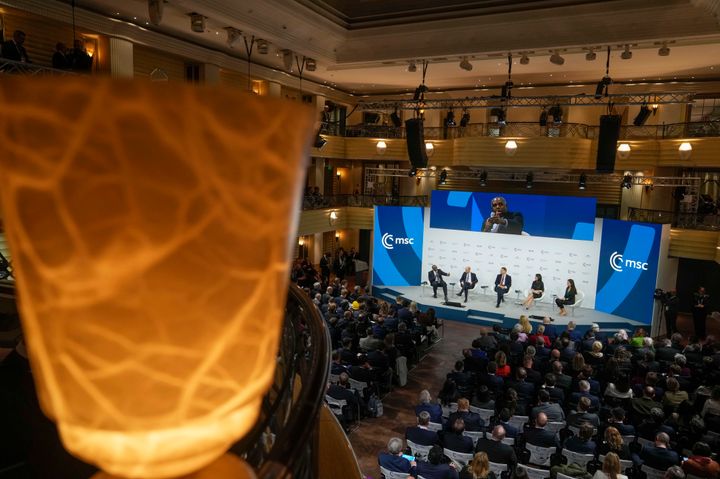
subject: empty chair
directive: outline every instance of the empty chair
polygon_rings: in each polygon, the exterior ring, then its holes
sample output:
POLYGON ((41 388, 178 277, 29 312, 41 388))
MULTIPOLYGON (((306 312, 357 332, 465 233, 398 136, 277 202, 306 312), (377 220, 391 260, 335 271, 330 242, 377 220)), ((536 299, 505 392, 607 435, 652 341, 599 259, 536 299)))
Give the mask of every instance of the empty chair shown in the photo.
POLYGON ((385 478, 386 479, 407 479, 409 473, 405 473, 390 471, 382 466, 380 467, 381 473, 385 478))
MULTIPOLYGON (((620 459, 621 471, 623 473, 624 473, 629 469, 633 467, 633 463, 632 460, 626 460, 620 459)), ((603 464, 605 457, 605 455, 600 455, 599 458, 599 462, 603 464)), ((689 479, 689 477, 685 479, 689 479)))
POLYGON ((501 464, 497 463, 489 462, 489 466, 491 471, 495 473, 496 477, 500 478, 501 474, 509 469, 509 466, 506 464, 501 464))
POLYGON ((468 464, 473 458, 473 453, 461 453, 445 448, 444 450, 444 454, 453 461, 462 467, 468 464))
POLYGON ((643 438, 637 437, 637 442, 644 447, 653 447, 654 445, 654 441, 643 438))
POLYGON ((492 416, 494 415, 494 411, 492 409, 488 409, 476 408, 470 407, 471 411, 476 413, 480 415, 484 422, 487 424, 492 416))
POLYGON ((529 462, 536 465, 541 466, 550 466, 550 459, 551 455, 555 452, 556 448, 554 447, 543 447, 537 446, 527 443, 525 447, 530 453, 530 457, 529 462))
POLYGON ((406 440, 407 445, 410 449, 414 457, 418 460, 427 461, 428 454, 432 446, 425 446, 417 444, 409 440, 406 440))
POLYGON ((623 440, 624 443, 629 445, 631 443, 635 441, 636 437, 637 436, 631 435, 625 435, 627 436, 622 436, 623 440))
POLYGON ((343 408, 347 406, 346 400, 338 400, 326 394, 325 398, 328 405, 333 414, 341 419, 343 416, 343 408))
POLYGON ((587 463, 591 461, 595 456, 592 454, 583 454, 572 451, 565 449, 562 450, 562 455, 567 458, 568 464, 577 464, 583 467, 586 467, 587 463))
POLYGON ((362 396, 364 390, 368 387, 368 384, 365 382, 355 380, 351 378, 349 378, 350 389, 358 391, 362 396))
POLYGON ((548 422, 545 427, 545 429, 554 433, 558 433, 558 432, 566 427, 566 422, 548 422))
POLYGON ((525 424, 527 424, 529 420, 529 416, 522 416, 514 415, 509 419, 508 423, 514 426, 520 431, 522 431, 525 424))
POLYGON ((646 479, 663 479, 666 471, 660 470, 655 469, 647 466, 648 465, 642 465, 641 470, 647 475, 646 479))
POLYGON ((427 427, 428 427, 429 430, 437 432, 440 431, 442 431, 443 427, 442 424, 438 423, 429 422, 427 427))
POLYGON ((332 383, 333 384, 337 384, 339 381, 339 375, 333 374, 329 374, 328 379, 328 381, 332 383))
POLYGON ((465 430, 464 432, 463 430, 463 435, 469 437, 473 440, 473 444, 476 444, 479 439, 483 437, 485 433, 480 431, 469 431, 465 430))
POLYGON ((531 467, 524 465, 520 465, 517 467, 525 469, 530 479, 546 479, 550 477, 550 472, 547 470, 539 469, 531 467))

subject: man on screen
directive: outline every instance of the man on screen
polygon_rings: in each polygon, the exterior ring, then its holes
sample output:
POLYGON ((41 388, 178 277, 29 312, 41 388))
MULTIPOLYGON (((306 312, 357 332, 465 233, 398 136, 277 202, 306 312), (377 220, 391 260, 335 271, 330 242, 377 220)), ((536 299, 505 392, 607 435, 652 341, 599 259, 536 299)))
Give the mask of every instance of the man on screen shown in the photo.
POLYGON ((438 268, 437 265, 432 265, 432 269, 428 273, 428 280, 429 284, 433 287, 434 298, 438 297, 437 296, 437 291, 438 287, 442 288, 444 295, 445 302, 449 301, 448 300, 447 293, 447 286, 446 282, 441 278, 444 276, 449 276, 449 273, 447 273, 438 268))
POLYGON ((509 290, 511 286, 512 282, 511 276, 507 274, 507 269, 504 267, 502 267, 499 274, 496 276, 495 285, 495 291, 497 294, 497 299, 496 308, 499 308, 501 302, 504 302, 504 296, 509 290))
POLYGON ((468 265, 461 276, 460 281, 461 291, 456 295, 460 296, 464 294, 465 297, 464 302, 467 302, 468 298, 468 293, 469 289, 473 289, 478 281, 476 274, 471 272, 471 269, 468 265))
POLYGON ((522 214, 518 212, 511 212, 507 210, 507 203, 504 197, 497 197, 492 199, 491 204, 492 212, 483 225, 482 231, 486 232, 512 234, 521 235, 523 230, 524 222, 522 214))

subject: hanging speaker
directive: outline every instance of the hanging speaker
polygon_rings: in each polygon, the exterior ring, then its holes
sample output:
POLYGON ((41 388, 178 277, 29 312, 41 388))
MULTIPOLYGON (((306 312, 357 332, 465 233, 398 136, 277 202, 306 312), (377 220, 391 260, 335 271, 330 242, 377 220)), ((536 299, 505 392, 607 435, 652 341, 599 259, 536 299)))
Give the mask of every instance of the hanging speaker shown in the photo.
POLYGON ((614 171, 617 143, 620 134, 621 116, 617 115, 604 115, 600 117, 600 124, 598 140, 598 145, 596 163, 596 171, 603 173, 609 173, 614 171))
POLYGON ((407 148, 409 158, 413 167, 418 168, 426 168, 428 163, 428 159, 424 140, 423 125, 423 120, 419 118, 414 118, 405 121, 407 148))

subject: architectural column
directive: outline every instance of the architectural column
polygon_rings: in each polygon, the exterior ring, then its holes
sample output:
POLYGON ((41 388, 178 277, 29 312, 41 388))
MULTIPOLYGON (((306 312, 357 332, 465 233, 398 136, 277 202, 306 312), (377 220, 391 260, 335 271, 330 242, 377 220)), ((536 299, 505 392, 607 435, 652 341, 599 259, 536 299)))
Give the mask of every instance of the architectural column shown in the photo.
POLYGON ((270 81, 268 81, 268 96, 273 97, 280 98, 281 96, 281 85, 278 83, 270 81))
POLYGON ((313 243, 313 257, 318 264, 325 251, 323 243, 323 233, 315 233, 313 243))
POLYGON ((203 64, 202 73, 202 77, 204 85, 218 85, 220 82, 220 67, 216 65, 212 64, 203 64))
POLYGON ((113 78, 134 78, 134 64, 133 43, 124 39, 113 37, 109 37, 110 72, 113 78))

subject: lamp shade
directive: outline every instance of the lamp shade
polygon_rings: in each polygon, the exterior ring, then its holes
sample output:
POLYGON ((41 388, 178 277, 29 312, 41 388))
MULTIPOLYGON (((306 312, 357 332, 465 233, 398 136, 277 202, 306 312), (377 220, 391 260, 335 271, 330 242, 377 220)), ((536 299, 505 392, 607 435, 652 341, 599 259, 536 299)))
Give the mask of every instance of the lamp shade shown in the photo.
POLYGON ((385 152, 387 148, 387 145, 385 141, 381 140, 379 141, 378 141, 376 145, 376 149, 378 154, 383 155, 385 152))
POLYGON ((511 156, 512 156, 516 153, 518 146, 515 140, 508 140, 505 145, 505 151, 506 155, 511 156))
POLYGON ((425 144, 426 152, 427 156, 430 157, 434 154, 434 144, 430 142, 426 142, 425 144))
POLYGON ((273 380, 287 287, 289 258, 294 242, 302 178, 302 161, 312 138, 313 111, 303 106, 244 93, 177 84, 159 84, 92 78, 43 79, 24 77, 0 81, 0 98, 8 121, 0 121, 0 165, 3 218, 15 269, 21 318, 42 410, 57 423, 64 446, 73 454, 115 476, 127 478, 158 478, 187 475, 216 460, 255 424, 264 394, 273 380))
POLYGON ((621 159, 626 159, 630 156, 631 150, 631 146, 627 143, 621 143, 618 147, 617 149, 618 155, 621 159))
POLYGON ((679 155, 681 159, 685 160, 689 158, 691 156, 692 152, 692 144, 688 142, 682 142, 678 148, 679 155))

